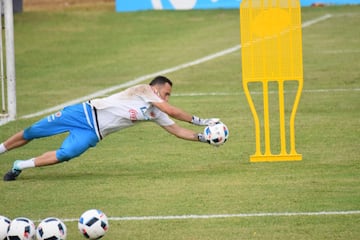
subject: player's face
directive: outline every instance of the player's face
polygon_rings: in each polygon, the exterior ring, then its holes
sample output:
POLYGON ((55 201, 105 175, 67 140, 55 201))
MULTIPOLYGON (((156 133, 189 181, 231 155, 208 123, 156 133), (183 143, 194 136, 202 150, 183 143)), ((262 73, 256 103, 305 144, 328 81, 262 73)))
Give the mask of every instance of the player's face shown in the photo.
POLYGON ((158 89, 158 93, 159 97, 163 99, 164 101, 168 102, 169 98, 170 97, 172 88, 170 84, 166 83, 164 85, 160 85, 158 89))

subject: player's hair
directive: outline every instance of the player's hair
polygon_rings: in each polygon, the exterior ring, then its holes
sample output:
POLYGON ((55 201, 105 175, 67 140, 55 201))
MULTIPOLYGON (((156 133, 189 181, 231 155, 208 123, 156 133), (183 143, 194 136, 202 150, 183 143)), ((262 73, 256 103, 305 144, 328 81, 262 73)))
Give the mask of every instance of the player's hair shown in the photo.
POLYGON ((171 80, 166 77, 162 76, 158 76, 156 77, 151 81, 149 85, 153 86, 156 85, 165 85, 163 84, 168 83, 171 87, 172 85, 172 84, 171 80))

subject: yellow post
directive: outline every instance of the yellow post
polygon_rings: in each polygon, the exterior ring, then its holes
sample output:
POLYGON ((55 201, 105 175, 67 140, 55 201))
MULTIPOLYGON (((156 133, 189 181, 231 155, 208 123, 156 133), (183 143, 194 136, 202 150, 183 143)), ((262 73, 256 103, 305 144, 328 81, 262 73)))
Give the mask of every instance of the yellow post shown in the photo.
POLYGON ((302 155, 297 153, 295 147, 295 117, 301 95, 303 84, 302 43, 301 18, 301 10, 299 0, 243 0, 240 7, 240 25, 242 53, 242 77, 243 88, 251 110, 254 119, 255 129, 255 138, 256 149, 254 155, 250 156, 250 162, 262 162, 302 160, 302 155), (280 148, 278 152, 274 153, 271 149, 271 142, 269 99, 269 83, 276 82, 278 86, 279 116, 279 124, 280 148), (285 112, 284 86, 286 81, 296 81, 298 85, 288 124, 286 121, 285 112), (255 83, 257 82, 262 84, 263 108, 263 126, 264 130, 262 134, 259 116, 249 89, 249 83, 255 83), (286 131, 287 125, 289 128, 289 141, 285 138, 287 137, 286 131), (262 145, 262 135, 264 139, 264 144, 262 145), (290 147, 286 147, 289 142, 290 147))

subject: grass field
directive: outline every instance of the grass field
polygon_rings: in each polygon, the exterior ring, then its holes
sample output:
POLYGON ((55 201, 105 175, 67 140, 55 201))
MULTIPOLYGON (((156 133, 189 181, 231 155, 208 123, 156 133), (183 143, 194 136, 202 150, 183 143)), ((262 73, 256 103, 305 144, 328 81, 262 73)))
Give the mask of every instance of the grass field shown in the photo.
MULTIPOLYGON (((109 136, 95 148, 67 163, 51 167, 25 170, 16 182, 0 182, 0 214, 12 218, 24 216, 37 221, 52 216, 67 220, 68 240, 84 239, 78 232, 76 219, 87 209, 96 208, 103 210, 110 218, 110 229, 104 239, 348 239, 360 239, 360 161, 360 40, 357 28, 360 24, 360 5, 302 9, 302 18, 304 23, 330 13, 332 17, 303 29, 304 88, 296 120, 296 133, 297 151, 303 155, 303 161, 276 163, 249 163, 249 156, 255 152, 253 119, 242 90, 240 50, 201 64, 166 74, 175 82, 171 103, 201 117, 220 117, 230 128, 230 139, 223 147, 215 148, 203 144, 183 141, 171 136, 152 123, 146 123, 109 136), (203 218, 190 217, 165 219, 169 216, 184 216, 197 215, 203 218), (148 220, 126 218, 148 216, 148 220), (222 213, 229 217, 214 217, 222 213), (282 213, 300 213, 292 215, 282 215, 282 213), (338 213, 328 215, 322 212, 338 213)), ((19 120, 0 126, 0 142, 39 118, 22 119, 23 116, 43 110, 137 78, 179 65, 238 45, 240 40, 238 10, 116 13, 106 9, 96 10, 79 8, 75 10, 46 12, 33 11, 15 15, 15 35, 17 94, 19 120)), ((15 159, 27 159, 58 147, 64 135, 34 141, 23 148, 0 156, 0 171, 5 174, 15 159)), ((179 123, 183 126, 202 131, 200 127, 179 123)))

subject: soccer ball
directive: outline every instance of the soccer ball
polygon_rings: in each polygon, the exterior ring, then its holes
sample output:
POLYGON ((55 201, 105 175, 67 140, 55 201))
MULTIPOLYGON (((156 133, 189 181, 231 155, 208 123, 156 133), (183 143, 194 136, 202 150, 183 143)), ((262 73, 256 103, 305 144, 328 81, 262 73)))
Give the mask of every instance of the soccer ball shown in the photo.
POLYGON ((103 237, 107 231, 109 227, 109 225, 107 217, 102 211, 96 209, 92 209, 84 212, 81 216, 78 223, 78 227, 80 232, 85 238, 90 239, 99 239, 103 237))
POLYGON ((33 222, 29 219, 24 217, 20 217, 12 220, 8 228, 7 235, 7 239, 10 240, 35 240, 35 226, 33 222))
POLYGON ((41 221, 38 226, 36 230, 36 234, 37 240, 64 240, 66 239, 67 231, 66 226, 62 221, 57 218, 51 217, 50 217, 41 221))
POLYGON ((6 240, 7 238, 7 231, 10 224, 11 220, 4 216, 0 216, 0 240, 6 240))
POLYGON ((226 125, 223 123, 219 121, 211 124, 204 129, 204 135, 205 137, 212 145, 219 146, 225 143, 227 140, 229 136, 229 131, 226 125))

